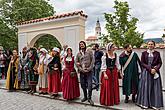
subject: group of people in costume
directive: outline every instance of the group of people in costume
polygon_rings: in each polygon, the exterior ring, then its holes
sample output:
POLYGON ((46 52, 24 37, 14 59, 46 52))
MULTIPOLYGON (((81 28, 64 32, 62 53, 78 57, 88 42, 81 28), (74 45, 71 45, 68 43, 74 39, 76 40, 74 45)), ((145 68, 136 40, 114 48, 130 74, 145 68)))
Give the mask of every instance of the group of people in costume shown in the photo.
POLYGON ((139 106, 144 109, 150 108, 155 109, 159 109, 163 108, 163 102, 162 85, 161 81, 160 68, 162 64, 162 62, 161 57, 159 52, 155 50, 155 42, 150 40, 147 44, 148 48, 146 51, 142 52, 141 59, 141 61, 139 58, 136 52, 133 51, 131 45, 127 44, 124 46, 124 50, 118 58, 115 52, 115 45, 111 43, 108 44, 107 47, 105 55, 102 57, 102 61, 101 72, 102 70, 101 79, 101 80, 100 103, 104 105, 118 105, 120 101, 119 92, 119 84, 118 79, 122 79, 123 96, 124 94, 125 96, 125 103, 129 103, 129 97, 132 93, 132 102, 137 104, 139 106))
POLYGON ((13 50, 13 55, 10 62, 8 72, 7 74, 6 87, 10 91, 18 89, 23 89, 30 90, 27 92, 32 94, 36 92, 37 83, 39 88, 39 94, 49 94, 53 97, 57 97, 59 92, 62 92, 64 99, 71 100, 80 97, 80 91, 79 87, 78 74, 80 75, 80 82, 84 97, 80 100, 83 102, 88 101, 91 105, 95 105, 92 99, 92 94, 93 86, 92 88, 93 79, 95 79, 96 85, 96 90, 100 90, 100 104, 108 106, 118 105, 120 103, 119 86, 119 79, 123 79, 122 80, 123 95, 125 95, 125 103, 129 103, 129 97, 132 93, 132 101, 142 108, 148 108, 159 109, 163 107, 163 99, 161 77, 160 71, 159 71, 162 64, 160 53, 154 49, 155 45, 155 41, 149 41, 147 45, 148 45, 148 49, 142 53, 140 60, 136 52, 132 51, 132 47, 129 43, 124 46, 124 51, 119 55, 115 52, 116 48, 114 43, 108 43, 104 52, 100 52, 98 44, 95 46, 94 53, 91 49, 87 49, 85 41, 79 41, 79 51, 75 58, 70 47, 66 48, 66 53, 63 51, 63 57, 60 53, 60 49, 56 47, 53 48, 50 55, 45 48, 41 48, 38 52, 35 48, 29 48, 31 49, 24 48, 22 52, 22 57, 18 57, 16 50, 13 50))

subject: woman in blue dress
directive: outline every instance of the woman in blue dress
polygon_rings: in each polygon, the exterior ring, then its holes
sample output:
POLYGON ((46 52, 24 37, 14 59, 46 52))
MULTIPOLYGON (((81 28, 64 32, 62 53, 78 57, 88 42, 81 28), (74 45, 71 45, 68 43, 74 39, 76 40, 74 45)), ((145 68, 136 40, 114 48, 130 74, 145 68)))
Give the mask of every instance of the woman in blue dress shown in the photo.
POLYGON ((154 50, 155 44, 155 42, 154 41, 150 41, 146 44, 148 45, 148 50, 143 52, 142 51, 141 62, 142 68, 142 72, 140 76, 139 88, 138 92, 137 101, 137 105, 145 109, 150 108, 155 109, 159 109, 163 107, 163 102, 162 85, 160 71, 159 71, 162 64, 162 62, 160 54, 158 51, 154 50))

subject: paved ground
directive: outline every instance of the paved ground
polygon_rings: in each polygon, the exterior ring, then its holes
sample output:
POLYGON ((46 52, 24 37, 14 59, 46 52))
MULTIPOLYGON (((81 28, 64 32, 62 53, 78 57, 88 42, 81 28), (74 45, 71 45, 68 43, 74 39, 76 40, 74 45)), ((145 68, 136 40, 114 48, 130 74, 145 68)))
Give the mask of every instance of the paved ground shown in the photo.
MULTIPOLYGON (((40 95, 37 93, 34 95, 33 96, 21 91, 15 92, 6 92, 8 91, 1 88, 4 88, 5 82, 4 80, 0 80, 0 110, 97 110, 114 109, 131 110, 141 110, 141 108, 137 106, 130 101, 129 104, 125 104, 124 101, 124 97, 120 92, 120 96, 121 102, 119 105, 110 107, 101 106, 99 103, 99 91, 93 91, 93 97, 92 97, 95 103, 95 106, 90 106, 87 102, 85 103, 81 103, 80 100, 81 97, 78 99, 70 103, 66 102, 62 97, 60 97, 57 99, 52 99, 48 96, 50 95, 40 95)), ((164 94, 165 96, 165 93, 164 94)))
POLYGON ((67 102, 58 100, 54 100, 46 98, 34 96, 22 93, 16 92, 14 92, 10 93, 5 90, 0 89, 0 110, 92 110, 90 109, 97 110, 103 110, 103 108, 89 106, 73 103, 68 104, 67 102))

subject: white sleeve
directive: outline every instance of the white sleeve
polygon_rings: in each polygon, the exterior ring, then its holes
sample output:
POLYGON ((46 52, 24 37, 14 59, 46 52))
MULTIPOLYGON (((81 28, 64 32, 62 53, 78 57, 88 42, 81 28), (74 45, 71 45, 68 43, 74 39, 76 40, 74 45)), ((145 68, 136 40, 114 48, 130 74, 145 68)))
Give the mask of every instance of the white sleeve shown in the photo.
POLYGON ((51 55, 47 54, 47 59, 46 57, 47 61, 47 66, 53 59, 53 57, 51 55))
POLYGON ((103 55, 102 58, 101 71, 102 72, 106 71, 107 68, 106 63, 106 55, 103 55))
POLYGON ((66 67, 65 66, 64 57, 61 62, 62 70, 66 67))
POLYGON ((117 56, 115 64, 118 70, 122 69, 121 68, 120 64, 119 63, 119 57, 117 55, 116 58, 117 56))

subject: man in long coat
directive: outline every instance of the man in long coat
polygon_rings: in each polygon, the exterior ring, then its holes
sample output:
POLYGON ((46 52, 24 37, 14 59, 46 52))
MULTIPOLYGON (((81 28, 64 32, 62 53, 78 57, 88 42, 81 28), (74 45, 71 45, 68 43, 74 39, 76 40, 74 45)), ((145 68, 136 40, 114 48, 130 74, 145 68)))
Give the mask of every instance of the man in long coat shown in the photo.
POLYGON ((124 76, 123 77, 123 84, 122 82, 123 90, 123 95, 125 95, 125 103, 128 103, 129 96, 132 94, 132 101, 135 102, 135 97, 137 93, 138 87, 139 75, 138 62, 140 65, 140 61, 138 55, 134 52, 132 50, 132 46, 128 44, 127 43, 124 47, 125 51, 121 53, 121 54, 119 58, 119 60, 121 67, 122 72, 124 76))

